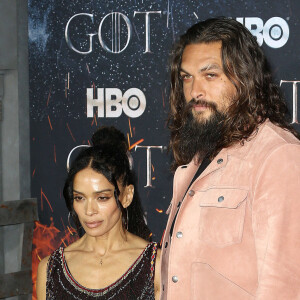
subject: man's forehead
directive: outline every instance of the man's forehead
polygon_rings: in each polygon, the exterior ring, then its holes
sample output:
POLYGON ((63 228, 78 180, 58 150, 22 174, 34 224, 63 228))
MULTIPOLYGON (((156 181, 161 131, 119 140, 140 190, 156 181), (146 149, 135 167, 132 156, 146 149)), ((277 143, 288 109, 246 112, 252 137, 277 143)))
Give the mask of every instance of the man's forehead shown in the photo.
POLYGON ((200 43, 190 44, 185 47, 182 54, 182 59, 181 64, 184 63, 190 63, 194 61, 210 60, 210 64, 213 64, 217 65, 220 63, 221 59, 221 49, 222 47, 221 42, 214 42, 212 43, 200 43))

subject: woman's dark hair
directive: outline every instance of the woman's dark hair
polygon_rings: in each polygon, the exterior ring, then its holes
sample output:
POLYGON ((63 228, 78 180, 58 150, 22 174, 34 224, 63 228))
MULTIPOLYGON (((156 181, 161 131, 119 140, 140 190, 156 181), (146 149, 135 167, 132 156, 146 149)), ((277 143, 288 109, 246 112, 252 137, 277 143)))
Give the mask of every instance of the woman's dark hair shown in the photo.
POLYGON ((96 131, 92 137, 92 146, 81 151, 80 153, 72 163, 65 183, 63 193, 67 207, 75 223, 79 236, 83 234, 78 217, 73 207, 73 184, 75 175, 80 171, 86 168, 90 168, 106 177, 109 182, 115 186, 115 196, 116 202, 122 214, 122 222, 124 230, 128 226, 128 231, 146 240, 150 241, 150 231, 145 222, 144 216, 135 181, 135 176, 130 166, 128 145, 124 136, 120 131, 113 127, 107 127, 103 126, 96 131), (127 211, 122 205, 118 198, 120 192, 118 187, 118 183, 125 187, 132 184, 134 187, 134 193, 132 203, 127 207, 127 211), (127 214, 128 212, 128 223, 127 220, 127 214))
POLYGON ((224 148, 226 148, 238 142, 242 143, 246 140, 255 132, 259 125, 264 122, 267 118, 276 125, 282 128, 291 131, 295 136, 299 136, 287 121, 288 112, 287 107, 278 86, 273 83, 272 77, 269 65, 262 50, 259 46, 254 36, 240 23, 232 19, 221 17, 219 18, 213 18, 193 25, 180 39, 174 49, 172 58, 171 69, 170 111, 168 121, 171 132, 170 148, 172 149, 175 160, 173 170, 179 165, 189 163, 183 154, 180 150, 180 130, 186 120, 183 117, 183 113, 186 103, 183 92, 182 80, 180 78, 180 72, 182 56, 184 50, 187 45, 201 43, 207 44, 217 42, 221 42, 221 55, 224 73, 236 87, 236 97, 229 109, 223 126, 224 131, 215 151, 214 155, 224 148))

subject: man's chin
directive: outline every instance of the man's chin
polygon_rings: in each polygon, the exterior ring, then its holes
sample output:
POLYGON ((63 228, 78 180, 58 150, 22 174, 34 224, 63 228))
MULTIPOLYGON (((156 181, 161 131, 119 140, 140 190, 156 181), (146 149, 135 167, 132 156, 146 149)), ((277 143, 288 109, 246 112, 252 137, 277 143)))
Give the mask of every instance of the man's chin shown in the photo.
POLYGON ((186 121, 180 131, 180 150, 184 155, 187 162, 190 161, 196 154, 201 159, 205 156, 213 153, 217 149, 218 145, 222 139, 223 126, 226 116, 218 111, 212 111, 208 113, 196 113, 190 111, 186 117, 186 121))
POLYGON ((212 110, 206 110, 208 111, 204 111, 198 112, 200 111, 196 112, 198 111, 192 111, 193 119, 199 124, 204 124, 211 120, 211 119, 213 115, 214 114, 210 111, 212 110))

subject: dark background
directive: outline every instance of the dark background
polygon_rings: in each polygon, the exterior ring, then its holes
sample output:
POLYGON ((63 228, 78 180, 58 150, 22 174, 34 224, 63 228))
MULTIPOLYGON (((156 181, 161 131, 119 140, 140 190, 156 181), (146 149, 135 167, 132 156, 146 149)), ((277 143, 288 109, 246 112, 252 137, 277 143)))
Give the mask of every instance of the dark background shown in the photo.
MULTIPOLYGON (((41 223, 47 225, 51 224, 62 230, 68 222, 67 210, 61 193, 66 175, 66 160, 71 149, 80 144, 87 144, 93 132, 101 125, 113 125, 120 129, 129 139, 131 145, 144 138, 141 146, 168 146, 169 133, 166 127, 168 107, 169 73, 168 68, 170 51, 174 42, 189 27, 198 21, 215 16, 225 16, 235 18, 260 18, 264 25, 271 17, 279 17, 285 20, 289 27, 289 37, 287 42, 282 48, 271 48, 264 42, 262 46, 273 68, 275 81, 286 80, 300 80, 300 46, 299 29, 300 1, 275 1, 271 0, 261 1, 145 1, 106 1, 102 0, 86 1, 75 0, 69 1, 29 0, 30 98, 31 138, 32 196, 39 198, 39 214, 41 223), (100 88, 117 88, 124 92, 133 87, 142 90, 146 97, 146 111, 139 118, 129 118, 124 112, 119 118, 97 118, 96 109, 94 118, 86 118, 86 89, 91 87, 100 88), (94 14, 94 24, 89 17, 75 18, 70 25, 70 36, 76 48, 86 52, 89 47, 87 33, 97 33, 102 19, 111 12, 119 12, 127 16, 132 26, 132 35, 128 46, 122 53, 110 53, 102 48, 97 35, 93 36, 93 52, 86 55, 78 54, 69 48, 65 39, 65 28, 68 21, 73 15, 80 13, 94 14), (161 14, 150 14, 150 45, 151 53, 145 53, 145 14, 133 14, 136 12, 161 11, 161 14)), ((162 153, 159 149, 152 149, 152 183, 154 187, 146 187, 146 149, 139 149, 135 152, 132 148, 135 170, 138 176, 139 193, 147 216, 148 225, 153 233, 153 239, 159 242, 167 220, 165 213, 172 196, 172 175, 169 170, 171 159, 165 149, 162 153)), ((103 24, 103 39, 109 46, 111 42, 111 19, 107 18, 103 24)), ((292 109, 292 84, 282 85, 290 109, 292 109)), ((121 47, 126 41, 125 22, 121 23, 121 47)), ((294 125, 299 130, 299 125, 294 125)))

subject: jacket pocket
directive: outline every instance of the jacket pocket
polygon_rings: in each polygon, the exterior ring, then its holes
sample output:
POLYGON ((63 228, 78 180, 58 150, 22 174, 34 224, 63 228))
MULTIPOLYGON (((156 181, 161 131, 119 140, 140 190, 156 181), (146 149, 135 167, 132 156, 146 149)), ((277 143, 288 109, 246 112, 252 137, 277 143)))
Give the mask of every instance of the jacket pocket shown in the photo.
POLYGON ((197 191, 199 198, 200 213, 199 228, 199 236, 200 240, 207 244, 219 247, 227 246, 241 242, 243 231, 247 196, 248 190, 237 188, 228 187, 223 188, 213 188, 203 191, 197 191))
POLYGON ((253 300, 255 297, 236 283, 230 280, 215 270, 209 265, 204 263, 193 263, 191 270, 191 300, 249 300, 253 300))

